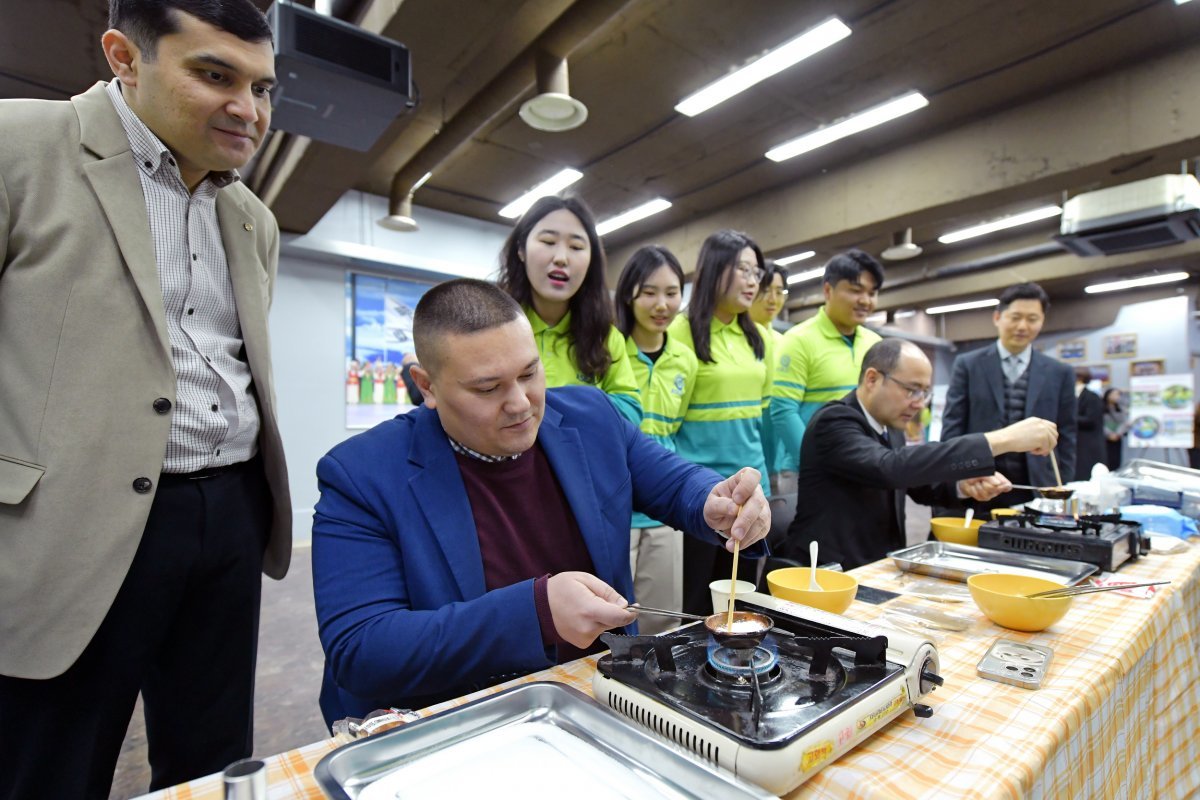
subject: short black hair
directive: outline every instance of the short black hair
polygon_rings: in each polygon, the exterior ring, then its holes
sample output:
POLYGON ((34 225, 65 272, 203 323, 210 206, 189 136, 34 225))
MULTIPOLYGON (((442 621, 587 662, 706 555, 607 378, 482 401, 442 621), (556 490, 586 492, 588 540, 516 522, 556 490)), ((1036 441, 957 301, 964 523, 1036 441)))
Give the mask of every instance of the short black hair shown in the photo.
POLYGON ((1076 381, 1086 384, 1090 383, 1092 380, 1092 374, 1090 369, 1085 366, 1077 366, 1074 370, 1076 381))
POLYGON ((875 280, 877 290, 882 288, 884 281, 884 271, 882 266, 874 257, 859 249, 850 249, 831 258, 826 264, 823 279, 823 283, 836 287, 839 281, 845 280, 856 282, 864 271, 868 272, 875 280))
POLYGON ((917 347, 904 339, 894 337, 883 339, 871 347, 866 353, 860 370, 859 383, 863 383, 867 370, 872 368, 881 373, 890 374, 894 372, 898 366, 902 354, 906 347, 917 347))
POLYGON ((480 280, 463 278, 447 281, 428 290, 419 301, 413 314, 413 339, 418 361, 429 372, 436 366, 438 360, 437 343, 447 335, 469 334, 502 326, 524 316, 522 308, 515 300, 495 284, 480 280))
POLYGON ((1049 311, 1050 305, 1049 296, 1039 284, 1032 282, 1027 282, 1008 287, 1000 295, 997 313, 1001 313, 1012 303, 1017 300, 1036 300, 1040 302, 1043 314, 1049 311))
POLYGON ((764 266, 765 274, 759 288, 759 295, 765 294, 770 288, 776 275, 780 276, 783 282, 784 290, 787 290, 788 272, 786 268, 779 265, 772 259, 764 259, 764 266))
POLYGON ((176 12, 183 12, 248 42, 272 41, 272 32, 266 17, 250 0, 109 0, 109 27, 119 30, 137 45, 143 57, 150 62, 155 58, 158 40, 163 36, 177 33, 180 29, 179 19, 176 12))
POLYGON ((615 326, 626 338, 632 333, 635 321, 631 305, 634 299, 640 294, 642 285, 650 275, 665 265, 675 274, 680 283, 681 291, 685 278, 680 262, 670 250, 660 245, 647 245, 640 248, 630 257, 619 276, 615 291, 615 326))

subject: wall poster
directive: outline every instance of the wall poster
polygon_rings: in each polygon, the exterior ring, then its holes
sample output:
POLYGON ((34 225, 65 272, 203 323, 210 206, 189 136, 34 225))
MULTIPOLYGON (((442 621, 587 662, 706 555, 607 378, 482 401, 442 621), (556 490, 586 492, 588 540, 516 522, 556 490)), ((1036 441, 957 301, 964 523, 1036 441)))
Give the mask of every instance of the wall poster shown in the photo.
POLYGON ((1190 374, 1171 374, 1173 375, 1131 376, 1128 446, 1132 448, 1191 448, 1193 443, 1194 403, 1194 376, 1190 374))
POLYGON ((346 291, 345 372, 346 428, 366 429, 412 408, 401 375, 402 364, 416 359, 412 342, 412 316, 418 301, 431 284, 363 274, 346 271, 346 291))

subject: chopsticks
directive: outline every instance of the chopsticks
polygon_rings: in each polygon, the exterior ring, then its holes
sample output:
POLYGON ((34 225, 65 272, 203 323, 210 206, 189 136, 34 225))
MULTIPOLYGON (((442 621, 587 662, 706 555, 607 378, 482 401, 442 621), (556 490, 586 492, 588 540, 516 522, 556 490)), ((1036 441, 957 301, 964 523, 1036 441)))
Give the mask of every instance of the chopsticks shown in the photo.
POLYGON ((1026 598, 1034 599, 1038 598, 1051 599, 1103 592, 1170 584, 1172 581, 1158 581, 1154 582, 1134 583, 1101 586, 1089 585, 1082 586, 1064 587, 1025 595, 1026 598))
POLYGON ((1057 488, 1062 488, 1063 484, 1061 475, 1056 457, 1053 448, 1050 452, 1050 457, 1055 475, 1057 484, 1057 488))

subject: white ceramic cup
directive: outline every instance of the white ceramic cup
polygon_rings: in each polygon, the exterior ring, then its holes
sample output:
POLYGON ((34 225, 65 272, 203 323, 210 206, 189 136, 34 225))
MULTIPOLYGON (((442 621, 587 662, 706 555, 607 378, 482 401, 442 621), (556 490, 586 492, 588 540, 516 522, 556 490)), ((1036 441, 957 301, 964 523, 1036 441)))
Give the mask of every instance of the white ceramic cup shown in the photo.
MULTIPOLYGON (((727 611, 731 580, 726 579, 711 582, 709 586, 713 605, 713 613, 719 613, 727 611)), ((735 587, 735 599, 755 591, 755 585, 749 581, 737 580, 735 587)))

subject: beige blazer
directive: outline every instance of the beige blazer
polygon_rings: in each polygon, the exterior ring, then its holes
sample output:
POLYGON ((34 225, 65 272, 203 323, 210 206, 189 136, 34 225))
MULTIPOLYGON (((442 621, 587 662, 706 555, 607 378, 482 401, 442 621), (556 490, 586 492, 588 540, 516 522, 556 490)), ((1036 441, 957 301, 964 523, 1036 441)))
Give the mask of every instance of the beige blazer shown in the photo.
MULTIPOLYGON (((156 413, 152 403, 162 396, 175 403, 176 389, 153 244, 143 195, 127 137, 101 83, 69 101, 0 100, 0 674, 37 680, 60 675, 77 659, 105 617, 137 549, 155 493, 136 493, 132 483, 141 476, 158 483, 169 431, 170 415, 156 413)), ((259 445, 273 497, 274 519, 264 565, 265 574, 280 579, 288 568, 291 546, 291 509, 270 364, 267 318, 277 267, 278 227, 268 209, 239 182, 220 191, 216 207, 262 422, 259 445)))

